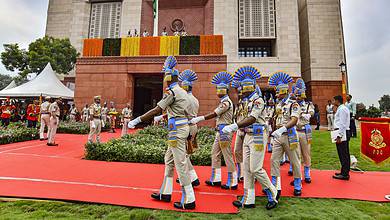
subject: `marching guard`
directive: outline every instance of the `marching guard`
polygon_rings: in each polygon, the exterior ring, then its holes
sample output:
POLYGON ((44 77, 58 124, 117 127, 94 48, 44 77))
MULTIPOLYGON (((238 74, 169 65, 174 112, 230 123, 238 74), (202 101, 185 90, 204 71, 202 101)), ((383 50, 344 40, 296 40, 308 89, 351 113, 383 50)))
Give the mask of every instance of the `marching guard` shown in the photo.
POLYGON ((100 136, 102 124, 101 121, 101 104, 100 106, 101 97, 99 96, 95 96, 94 98, 94 102, 89 108, 89 112, 90 130, 88 138, 88 142, 90 143, 94 143, 95 138, 97 143, 100 143, 100 136))
POLYGON ((45 102, 43 102, 40 106, 40 141, 47 140, 50 135, 50 115, 49 108, 51 104, 50 99, 51 101, 51 97, 50 96, 46 96, 45 98, 45 102), (44 132, 46 126, 47 128, 47 138, 44 137, 44 132))
POLYGON ((48 141, 47 145, 50 146, 57 146, 59 145, 55 143, 55 137, 60 120, 60 109, 59 105, 63 104, 62 103, 62 99, 60 96, 57 100, 50 104, 49 110, 50 114, 50 120, 49 125, 50 131, 48 135, 48 141))
MULTIPOLYGON (((238 180, 239 182, 244 180, 243 161, 243 142, 245 134, 243 129, 238 129, 236 132, 236 136, 234 146, 234 153, 236 165, 238 180)), ((242 120, 243 119, 243 115, 245 115, 244 110, 244 104, 242 96, 242 89, 239 81, 233 80, 232 85, 232 87, 237 89, 236 90, 238 95, 238 103, 236 108, 235 109, 234 118, 236 123, 242 120)))
POLYGON ((219 72, 213 77, 212 82, 217 88, 217 94, 220 99, 220 102, 217 108, 212 112, 204 116, 198 116, 190 121, 191 124, 196 124, 202 121, 216 118, 216 135, 211 154, 212 164, 212 172, 210 180, 206 180, 206 184, 210 186, 219 186, 223 189, 229 189, 236 190, 238 185, 238 179, 235 165, 234 164, 233 156, 231 147, 232 133, 223 133, 222 130, 226 125, 233 123, 233 118, 234 106, 228 94, 229 88, 233 80, 233 78, 231 74, 227 72, 219 72), (226 184, 222 185, 221 182, 221 156, 223 155, 228 171, 228 176, 226 184))
POLYGON ((131 119, 133 115, 132 109, 131 108, 130 103, 127 103, 126 107, 123 109, 122 110, 122 116, 121 114, 122 120, 121 118, 122 126, 122 131, 121 135, 122 137, 126 135, 128 132, 128 128, 127 126, 131 119))
POLYGON ((289 99, 289 96, 288 92, 289 88, 288 84, 292 82, 293 80, 291 76, 283 72, 275 72, 269 79, 269 86, 275 86, 279 101, 276 107, 276 130, 271 134, 273 137, 273 146, 271 160, 271 170, 272 182, 276 187, 278 191, 278 199, 281 194, 280 162, 285 152, 287 154, 292 164, 294 179, 294 196, 300 196, 302 188, 301 181, 300 158, 299 159, 300 152, 298 134, 295 127, 301 112, 301 109, 299 105, 295 100, 289 99))
POLYGON ((234 79, 240 82, 244 99, 245 106, 244 109, 245 115, 243 115, 242 119, 236 123, 226 126, 222 130, 223 133, 231 133, 243 127, 245 134, 243 144, 244 176, 244 194, 241 200, 235 201, 232 204, 237 207, 254 208, 255 206, 255 179, 259 181, 267 196, 268 202, 266 206, 268 210, 276 207, 278 202, 276 198, 277 196, 277 191, 275 187, 272 183, 263 167, 265 152, 265 147, 267 140, 264 132, 266 124, 265 119, 265 103, 255 82, 261 78, 260 72, 256 68, 249 66, 245 66, 236 70, 234 79))
POLYGON ((180 202, 175 202, 173 207, 180 209, 195 209, 195 196, 193 188, 190 178, 186 170, 187 166, 187 158, 186 143, 190 130, 187 117, 188 113, 187 111, 189 104, 188 93, 178 85, 178 79, 179 71, 175 67, 177 64, 176 58, 172 56, 168 56, 163 67, 164 79, 168 86, 162 100, 158 102, 156 107, 139 117, 129 122, 128 127, 133 128, 139 123, 150 120, 156 115, 160 114, 164 111, 167 111, 169 135, 168 136, 168 148, 165 155, 165 170, 163 183, 158 193, 154 193, 150 196, 157 200, 165 202, 170 202, 173 189, 173 181, 174 169, 175 167, 179 177, 182 190, 182 198, 180 202))
POLYGON ((265 109, 266 115, 265 120, 266 118, 266 126, 267 130, 266 131, 268 135, 267 138, 267 149, 269 153, 272 153, 271 134, 273 130, 273 121, 275 110, 275 105, 274 100, 271 93, 271 95, 268 101, 267 105, 265 109))
POLYGON ((89 119, 89 107, 87 103, 84 108, 82 110, 82 120, 83 122, 87 122, 89 119))

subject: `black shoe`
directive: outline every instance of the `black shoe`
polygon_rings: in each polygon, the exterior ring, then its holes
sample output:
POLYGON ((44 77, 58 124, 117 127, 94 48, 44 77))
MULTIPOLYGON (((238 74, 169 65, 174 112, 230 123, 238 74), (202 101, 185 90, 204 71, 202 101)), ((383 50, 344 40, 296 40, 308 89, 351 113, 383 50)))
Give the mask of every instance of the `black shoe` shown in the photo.
POLYGON ((266 191, 263 189, 262 192, 264 195, 267 195, 266 191))
POLYGON ((226 190, 230 190, 228 189, 233 190, 237 190, 238 186, 238 185, 233 186, 229 186, 225 184, 220 186, 222 187, 221 188, 226 190))
POLYGON ((46 140, 43 138, 38 139, 41 141, 42 141, 46 140))
POLYGON ((233 202, 233 205, 238 208, 255 208, 255 204, 243 204, 238 200, 237 200, 233 202))
POLYGON ((44 138, 44 140, 48 140, 48 138, 44 138))
POLYGON ((238 180, 238 182, 243 182, 244 181, 244 177, 239 177, 238 180))
POLYGON ((280 161, 280 166, 284 165, 286 162, 287 161, 280 161))
POLYGON ((185 204, 184 205, 180 202, 176 202, 174 203, 174 207, 178 209, 188 210, 192 210, 195 209, 196 205, 195 204, 195 200, 194 202, 185 204))
POLYGON ((47 143, 47 146, 58 146, 58 144, 47 143))
MULTIPOLYGON (((201 185, 200 184, 200 183, 199 179, 197 179, 195 180, 190 184, 194 187, 201 185)), ((178 177, 176 180, 176 182, 180 184, 180 181, 178 177)))
POLYGON ((290 162, 291 161, 287 160, 284 162, 290 164, 290 162))
POLYGON ((340 175, 342 174, 338 175, 334 175, 333 177, 334 179, 345 180, 349 180, 350 176, 348 175, 349 176, 340 175))
POLYGON ((301 196, 302 193, 301 190, 294 189, 294 196, 301 196))
POLYGON ((278 202, 281 195, 281 190, 278 190, 277 193, 276 199, 278 202))
POLYGON ((151 197, 154 199, 165 202, 170 202, 171 200, 171 195, 166 195, 158 193, 155 193, 151 194, 151 197))
POLYGON ((268 202, 266 206, 267 211, 268 210, 272 210, 270 209, 276 208, 276 207, 278 203, 277 203, 274 201, 270 202, 268 202))
POLYGON ((305 184, 306 183, 310 184, 311 182, 311 178, 305 178, 304 182, 305 180, 305 184))
POLYGON ((336 177, 338 175, 341 175, 341 173, 335 173, 336 177))
POLYGON ((218 182, 212 182, 209 180, 207 180, 205 181, 206 185, 211 186, 221 186, 221 182, 220 181, 218 182))
POLYGON ((294 186, 294 180, 290 182, 290 186, 294 186))
POLYGON ((288 171, 288 176, 292 176, 293 175, 293 171, 288 170, 290 171, 288 171))

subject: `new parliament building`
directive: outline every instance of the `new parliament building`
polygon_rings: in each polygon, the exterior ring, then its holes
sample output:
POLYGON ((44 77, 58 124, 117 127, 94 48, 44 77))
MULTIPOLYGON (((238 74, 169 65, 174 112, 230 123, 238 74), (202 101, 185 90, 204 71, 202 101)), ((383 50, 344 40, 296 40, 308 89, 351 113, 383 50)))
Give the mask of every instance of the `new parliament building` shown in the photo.
POLYGON ((322 121, 326 121, 325 112, 325 105, 333 96, 341 94, 346 81, 340 70, 339 63, 346 63, 342 20, 339 0, 159 0, 157 10, 155 0, 49 0, 46 35, 58 38, 69 38, 72 44, 81 54, 77 61, 75 72, 68 79, 75 82, 75 102, 78 108, 93 101, 93 96, 102 95, 103 101, 114 101, 119 109, 130 103, 133 107, 135 117, 155 106, 163 94, 163 75, 161 71, 166 56, 175 55, 178 61, 178 70, 191 69, 197 73, 199 80, 194 84, 193 92, 200 102, 200 114, 204 114, 214 109, 219 101, 214 86, 209 82, 215 73, 226 70, 232 73, 240 66, 251 65, 259 69, 263 78, 258 82, 264 94, 269 95, 274 90, 267 85, 268 76, 277 71, 285 71, 295 78, 301 77, 306 81, 308 98, 318 105, 321 111, 322 121), (173 36, 175 31, 185 31, 188 36, 173 36), (134 34, 135 29, 141 37, 129 37, 134 34), (142 37, 144 31, 149 33, 151 37, 142 37), (160 35, 165 29, 169 37, 160 35), (158 33, 152 33, 156 28, 158 33))

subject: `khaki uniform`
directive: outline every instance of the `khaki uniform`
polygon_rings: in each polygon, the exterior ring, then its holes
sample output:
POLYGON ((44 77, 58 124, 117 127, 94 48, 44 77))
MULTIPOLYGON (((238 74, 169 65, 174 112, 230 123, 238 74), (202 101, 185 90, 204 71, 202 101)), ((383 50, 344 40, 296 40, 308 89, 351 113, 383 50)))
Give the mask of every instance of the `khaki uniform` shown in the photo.
MULTIPOLYGON (((238 177, 240 178, 244 176, 244 173, 242 168, 243 158, 243 142, 245 134, 243 129, 239 129, 236 133, 236 137, 234 145, 234 150, 237 173, 238 177)), ((240 99, 239 104, 236 110, 235 115, 236 122, 238 122, 244 119, 244 114, 245 116, 244 109, 244 104, 242 100, 241 101, 240 99)))
POLYGON ((70 110, 70 121, 74 122, 75 120, 76 122, 76 118, 78 111, 76 107, 72 108, 70 110))
POLYGON ((212 161, 212 175, 210 179, 211 182, 221 182, 221 156, 223 155, 229 174, 230 173, 236 172, 236 168, 235 168, 231 146, 232 137, 232 133, 224 134, 222 132, 223 127, 232 123, 233 121, 233 115, 234 111, 233 107, 233 103, 227 94, 224 98, 222 98, 218 106, 214 111, 217 115, 216 120, 216 130, 217 130, 215 139, 214 143, 212 147, 211 157, 212 161))
POLYGON ((189 104, 188 96, 186 91, 179 87, 177 83, 176 84, 167 89, 167 91, 164 95, 162 100, 157 103, 160 108, 167 113, 168 119, 168 126, 169 130, 168 139, 168 148, 165 155, 165 167, 164 180, 160 190, 160 194, 168 195, 172 194, 173 186, 173 182, 174 168, 176 168, 183 191, 183 204, 194 202, 195 198, 189 175, 186 170, 188 161, 186 155, 187 155, 186 146, 186 141, 189 134, 188 115, 187 111, 189 104))
POLYGON ((46 101, 45 102, 41 104, 40 109, 41 114, 40 123, 41 123, 40 128, 40 139, 44 139, 44 132, 46 125, 48 129, 47 128, 48 134, 47 132, 47 137, 49 137, 50 131, 50 115, 49 108, 51 104, 50 102, 46 101))
POLYGON ((54 103, 50 104, 49 111, 51 116, 50 117, 50 130, 48 139, 48 143, 53 144, 55 143, 55 137, 57 129, 59 125, 60 109, 57 103, 58 102, 52 102, 54 103))
MULTIPOLYGON (((190 120, 193 118, 197 117, 199 109, 199 102, 197 98, 191 93, 188 93, 189 104, 188 107, 187 111, 188 113, 188 120, 190 120)), ((199 178, 198 177, 190 159, 190 155, 187 155, 187 169, 186 169, 189 175, 191 182, 192 182, 199 178)), ((190 125, 189 126, 189 136, 190 134, 192 140, 195 138, 198 130, 198 128, 196 124, 192 124, 190 125)))
POLYGON ((312 130, 310 124, 310 120, 306 120, 302 115, 303 114, 310 114, 312 117, 314 114, 314 107, 312 103, 308 102, 303 102, 301 103, 300 104, 301 110, 301 114, 298 120, 297 127, 296 125, 299 136, 300 150, 304 166, 309 167, 311 166, 311 150, 312 130))
POLYGON ((102 107, 101 113, 102 117, 102 123, 103 121, 102 127, 105 127, 106 123, 107 125, 108 119, 108 108, 106 107, 102 107))
POLYGON ((131 119, 132 115, 133 114, 131 109, 126 107, 122 111, 123 123, 122 127, 122 131, 121 135, 122 137, 127 134, 128 130, 128 126, 127 126, 131 119))
POLYGON ((101 108, 100 104, 97 104, 95 103, 91 105, 89 109, 89 113, 90 117, 92 117, 89 134, 88 139, 89 142, 93 143, 96 136, 96 142, 100 142, 101 125, 101 108), (93 124, 94 126, 94 127, 92 126, 93 124))
POLYGON ((84 107, 82 111, 82 120, 83 122, 87 122, 89 118, 89 108, 85 107, 84 107))
POLYGON ((271 119, 273 118, 275 110, 275 106, 266 106, 265 109, 265 115, 266 127, 265 125, 266 130, 265 135, 267 142, 267 144, 270 144, 270 139, 271 139, 270 135, 272 132, 272 128, 271 119))
POLYGON ((264 100, 256 93, 255 93, 249 98, 248 103, 246 108, 248 109, 247 114, 245 118, 249 116, 256 118, 256 122, 252 125, 245 128, 245 134, 243 146, 244 174, 244 188, 245 194, 243 200, 246 204, 255 204, 255 187, 254 180, 257 179, 262 186, 263 189, 269 189, 273 195, 274 199, 276 197, 277 191, 275 187, 271 182, 263 165, 267 140, 265 135, 266 129, 265 130, 266 123, 265 119, 266 113, 264 100))
MULTIPOLYGON (((276 184, 278 190, 281 190, 280 179, 280 162, 283 156, 283 153, 287 153, 288 156, 292 165, 293 170, 294 178, 301 178, 300 159, 299 157, 300 153, 299 145, 298 136, 297 132, 288 133, 291 131, 295 131, 295 127, 283 134, 282 134, 280 138, 273 138, 273 149, 271 159, 271 176, 276 178, 274 184, 276 184)), ((277 104, 276 109, 276 129, 286 125, 290 121, 291 117, 299 118, 301 111, 299 104, 295 100, 287 99, 286 101, 282 101, 277 104)))

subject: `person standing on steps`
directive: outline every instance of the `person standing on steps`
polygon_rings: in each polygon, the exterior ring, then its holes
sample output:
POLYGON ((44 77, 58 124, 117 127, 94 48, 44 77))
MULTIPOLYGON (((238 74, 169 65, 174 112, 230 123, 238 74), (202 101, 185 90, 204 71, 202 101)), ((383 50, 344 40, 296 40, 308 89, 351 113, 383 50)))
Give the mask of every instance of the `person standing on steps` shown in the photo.
POLYGON ((233 157, 231 146, 232 138, 231 132, 226 134, 221 131, 227 125, 233 123, 234 106, 228 94, 229 89, 233 79, 232 75, 227 72, 223 71, 216 74, 212 79, 212 84, 216 85, 217 95, 220 99, 220 102, 217 108, 212 112, 204 116, 199 116, 191 120, 189 124, 196 124, 202 121, 216 118, 216 135, 211 154, 212 166, 212 171, 210 179, 205 181, 206 184, 210 186, 218 186, 223 189, 230 190, 228 189, 236 190, 238 186, 238 179, 233 157), (222 185, 221 170, 221 158, 222 154, 228 170, 227 183, 222 185))

